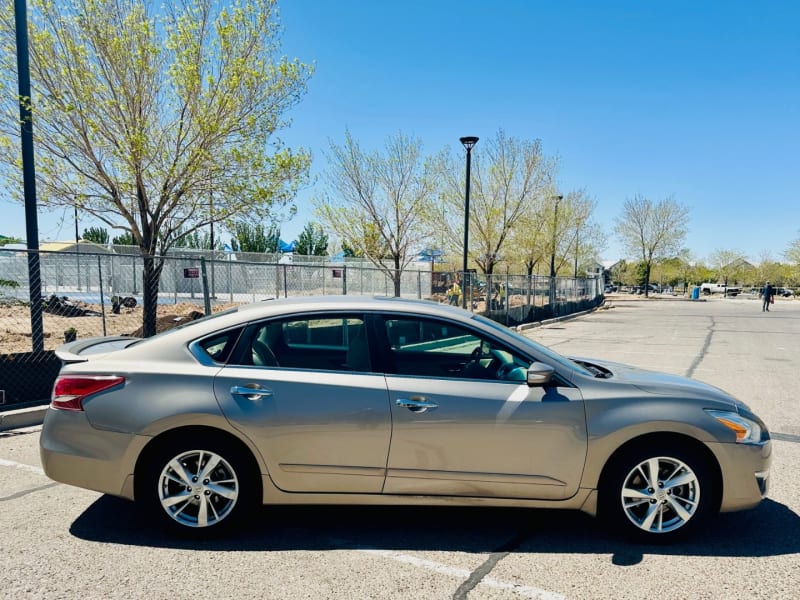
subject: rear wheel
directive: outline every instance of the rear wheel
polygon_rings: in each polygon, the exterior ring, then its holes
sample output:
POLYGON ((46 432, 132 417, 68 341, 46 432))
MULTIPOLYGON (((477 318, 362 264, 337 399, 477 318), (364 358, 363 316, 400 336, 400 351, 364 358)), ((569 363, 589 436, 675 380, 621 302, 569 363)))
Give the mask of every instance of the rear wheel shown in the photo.
POLYGON ((137 496, 152 517, 168 528, 198 535, 225 530, 240 523, 255 505, 257 485, 253 480, 249 463, 242 451, 228 442, 212 439, 203 441, 177 440, 167 444, 156 452, 145 468, 137 496))
POLYGON ((693 452, 680 448, 670 448, 658 446, 651 448, 639 447, 627 452, 612 465, 601 488, 601 516, 606 519, 613 530, 626 536, 648 541, 666 541, 686 534, 702 525, 711 511, 714 500, 713 479, 705 462, 693 452))

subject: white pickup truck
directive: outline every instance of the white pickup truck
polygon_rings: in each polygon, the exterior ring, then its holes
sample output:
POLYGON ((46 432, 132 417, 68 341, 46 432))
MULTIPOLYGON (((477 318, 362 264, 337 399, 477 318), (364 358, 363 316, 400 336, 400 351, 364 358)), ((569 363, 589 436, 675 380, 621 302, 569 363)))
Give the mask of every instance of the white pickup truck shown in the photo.
POLYGON ((715 283, 701 283, 700 290, 704 295, 708 295, 716 293, 725 294, 729 296, 736 296, 741 292, 741 288, 736 286, 727 286, 723 284, 715 283))

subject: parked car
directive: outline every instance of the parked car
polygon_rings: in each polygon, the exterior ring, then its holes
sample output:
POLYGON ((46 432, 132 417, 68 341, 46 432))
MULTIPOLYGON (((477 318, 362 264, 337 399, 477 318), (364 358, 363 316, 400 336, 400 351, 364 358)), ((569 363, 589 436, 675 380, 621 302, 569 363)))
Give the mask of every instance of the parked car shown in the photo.
POLYGON ((770 435, 764 423, 745 405, 719 389, 692 380, 593 359, 565 357, 497 323, 458 308, 415 300, 332 296, 269 301, 224 311, 147 339, 118 337, 77 340, 56 350, 64 365, 55 383, 40 438, 41 459, 46 474, 54 480, 138 501, 153 521, 174 529, 204 534, 242 523, 255 505, 326 503, 469 505, 576 509, 601 516, 614 531, 659 542, 691 531, 717 512, 754 508, 766 493, 771 453, 770 435))
MULTIPOLYGON (((638 294, 644 294, 646 286, 642 285, 632 287, 631 293, 638 294)), ((648 284, 647 287, 648 293, 651 294, 658 293, 659 289, 656 285, 652 284, 648 284)))
POLYGON ((788 298, 789 297, 793 297, 794 293, 792 289, 782 287, 778 287, 777 289, 776 287, 775 295, 788 298))

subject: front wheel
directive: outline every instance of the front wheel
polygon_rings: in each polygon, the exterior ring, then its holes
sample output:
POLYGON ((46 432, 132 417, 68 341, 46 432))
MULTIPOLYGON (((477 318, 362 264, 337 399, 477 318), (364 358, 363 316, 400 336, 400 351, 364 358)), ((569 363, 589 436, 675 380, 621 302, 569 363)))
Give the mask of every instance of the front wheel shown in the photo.
POLYGON ((657 448, 651 449, 638 448, 628 452, 617 461, 608 472, 607 481, 601 482, 600 501, 601 516, 605 518, 614 531, 645 541, 666 541, 686 534, 702 525, 711 510, 714 496, 713 480, 704 461, 691 452, 680 449, 657 448))
POLYGON ((256 485, 249 478, 248 462, 241 452, 232 445, 219 441, 208 440, 204 442, 177 441, 162 448, 147 465, 137 495, 149 514, 167 528, 197 535, 225 530, 238 523, 254 505, 256 485))

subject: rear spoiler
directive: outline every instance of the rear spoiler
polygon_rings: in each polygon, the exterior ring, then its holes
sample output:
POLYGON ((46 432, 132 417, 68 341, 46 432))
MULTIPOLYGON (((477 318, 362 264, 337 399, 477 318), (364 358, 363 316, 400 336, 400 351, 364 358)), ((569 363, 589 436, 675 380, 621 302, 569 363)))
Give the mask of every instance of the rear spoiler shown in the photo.
POLYGON ((143 338, 125 336, 105 336, 80 339, 60 346, 55 351, 56 356, 65 363, 85 362, 89 359, 89 355, 97 355, 111 352, 125 348, 138 341, 143 338))

